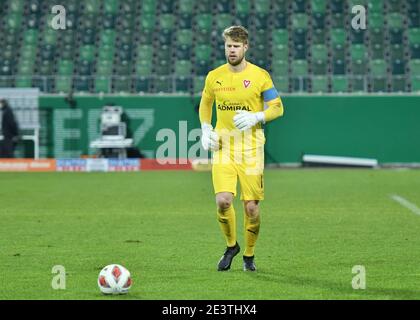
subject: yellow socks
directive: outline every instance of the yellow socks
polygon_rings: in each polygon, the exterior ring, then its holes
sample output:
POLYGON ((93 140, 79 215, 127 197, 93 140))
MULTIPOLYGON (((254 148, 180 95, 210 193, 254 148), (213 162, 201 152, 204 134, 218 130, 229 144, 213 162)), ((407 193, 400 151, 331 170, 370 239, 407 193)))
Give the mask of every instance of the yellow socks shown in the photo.
POLYGON ((254 251, 256 242, 258 237, 260 226, 260 215, 259 215, 255 218, 251 218, 246 215, 248 214, 244 214, 245 237, 245 245, 246 245, 245 249, 244 256, 250 257, 254 255, 254 251))
POLYGON ((236 220, 235 211, 233 207, 233 205, 232 205, 226 210, 221 212, 218 208, 217 216, 219 223, 219 224, 224 235, 228 246, 230 247, 235 246, 236 242, 236 220))

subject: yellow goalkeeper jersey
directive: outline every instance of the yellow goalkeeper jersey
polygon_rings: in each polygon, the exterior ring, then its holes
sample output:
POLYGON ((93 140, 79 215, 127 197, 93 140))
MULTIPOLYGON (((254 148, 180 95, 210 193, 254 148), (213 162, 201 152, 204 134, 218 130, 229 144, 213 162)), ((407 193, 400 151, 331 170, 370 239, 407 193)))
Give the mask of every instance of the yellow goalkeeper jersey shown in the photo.
MULTIPOLYGON (((239 134, 239 130, 235 128, 233 118, 238 110, 244 110, 250 112, 260 112, 264 111, 266 123, 283 114, 283 106, 280 98, 267 71, 247 61, 247 64, 244 70, 240 72, 233 72, 229 69, 229 65, 225 64, 211 71, 207 75, 200 105, 200 122, 211 123, 212 111, 213 102, 215 102, 217 120, 215 130, 222 136, 228 132, 232 135, 232 132, 239 134)), ((261 129, 261 125, 259 122, 252 131, 252 147, 256 147, 256 141, 264 143, 265 139, 261 129)), ((244 143, 250 147, 249 143, 244 143)))

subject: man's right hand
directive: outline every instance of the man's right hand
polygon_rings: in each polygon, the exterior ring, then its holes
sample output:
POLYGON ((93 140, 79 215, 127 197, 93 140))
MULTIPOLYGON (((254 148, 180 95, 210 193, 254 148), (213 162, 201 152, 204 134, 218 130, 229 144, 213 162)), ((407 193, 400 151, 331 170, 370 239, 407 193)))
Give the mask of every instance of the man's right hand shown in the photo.
POLYGON ((201 125, 202 133, 201 142, 204 149, 205 150, 217 151, 219 148, 219 138, 218 134, 214 131, 212 126, 210 124, 204 123, 201 125))

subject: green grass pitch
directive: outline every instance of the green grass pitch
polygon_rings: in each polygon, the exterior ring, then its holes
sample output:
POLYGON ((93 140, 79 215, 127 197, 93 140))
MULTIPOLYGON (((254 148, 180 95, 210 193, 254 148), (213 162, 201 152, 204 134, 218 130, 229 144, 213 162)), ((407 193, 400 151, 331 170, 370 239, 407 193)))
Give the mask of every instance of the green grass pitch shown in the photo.
MULTIPOLYGON (((257 273, 243 272, 240 255, 235 259, 229 272, 216 272, 216 265, 226 246, 216 220, 216 212, 210 173, 175 171, 124 173, 0 173, 0 299, 257 299, 420 299, 420 216, 390 198, 394 193, 420 207, 420 170, 304 169, 300 170, 265 170, 266 200, 261 204, 262 224, 256 251, 257 273), (124 296, 102 296, 97 286, 97 276, 101 268, 110 263, 121 263, 131 271, 134 283, 130 293, 124 296), (51 285, 53 265, 64 265, 66 272, 66 290, 54 290, 51 285), (352 289, 352 267, 363 264, 366 271, 366 289, 352 289)), ((239 200, 235 199, 239 242, 243 249, 243 211, 239 200)))

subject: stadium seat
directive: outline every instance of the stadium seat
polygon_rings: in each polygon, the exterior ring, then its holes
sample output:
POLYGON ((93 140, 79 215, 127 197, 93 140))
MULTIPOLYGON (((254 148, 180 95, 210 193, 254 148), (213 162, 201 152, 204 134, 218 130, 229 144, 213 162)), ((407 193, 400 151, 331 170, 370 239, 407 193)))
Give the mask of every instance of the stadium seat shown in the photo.
POLYGON ((353 75, 350 80, 351 84, 351 91, 357 93, 364 93, 368 91, 367 89, 367 85, 365 76, 361 75, 353 75))
POLYGON ((339 0, 331 0, 330 7, 331 7, 331 11, 333 14, 336 13, 343 13, 344 11, 344 5, 343 1, 339 0))
POLYGON ((408 41, 410 50, 410 54, 412 59, 419 59, 420 57, 420 28, 410 28, 412 29, 408 29, 407 34, 408 32, 408 41))
POLYGON ((369 12, 374 13, 372 12, 382 13, 384 5, 383 0, 368 0, 367 7, 369 12))
POLYGON ((205 81, 205 77, 203 76, 195 76, 193 82, 193 92, 197 94, 201 94, 202 90, 203 90, 205 81))
POLYGON ((412 76, 410 77, 411 87, 411 91, 413 92, 420 93, 420 76, 412 76))
POLYGON ((326 17, 324 13, 314 13, 311 18, 312 24, 312 29, 324 29, 326 25, 326 21, 325 23, 326 17))
POLYGON ((101 60, 103 61, 98 61, 96 68, 96 75, 104 76, 107 75, 109 76, 112 75, 113 65, 114 64, 110 61, 106 60, 101 60))
POLYGON ((127 76, 123 75, 118 77, 113 77, 113 79, 112 83, 114 91, 120 93, 130 93, 131 91, 131 78, 127 76))
POLYGON ((391 71, 392 75, 401 75, 405 73, 405 61, 397 59, 391 62, 391 71))
POLYGON ((273 46, 272 51, 272 59, 275 60, 280 60, 287 61, 289 56, 289 48, 287 44, 279 44, 275 46, 273 46))
POLYGON ((103 4, 104 10, 105 13, 110 14, 116 14, 118 10, 118 0, 104 0, 103 4))
POLYGON ((406 81, 406 77, 402 75, 396 75, 398 76, 393 76, 391 80, 391 91, 394 92, 404 92, 408 89, 406 89, 407 84, 406 81))
POLYGON ((289 83, 289 79, 287 75, 287 74, 285 75, 281 75, 275 76, 274 75, 273 80, 275 87, 281 96, 282 93, 286 93, 290 92, 289 83))
POLYGON ((287 61, 283 60, 273 60, 271 66, 273 74, 277 76, 287 76, 289 67, 287 61))
POLYGON ((307 0, 294 0, 292 3, 292 8, 293 12, 298 13, 305 13, 307 5, 307 0))
POLYGON ((135 73, 140 76, 148 76, 152 74, 152 65, 150 61, 146 60, 140 60, 139 62, 138 60, 135 66, 135 73))
POLYGON ((326 5, 327 1, 325 0, 313 0, 311 1, 311 5, 312 13, 326 14, 326 5))
POLYGON ((156 77, 153 81, 153 88, 154 88, 153 92, 156 93, 172 93, 172 81, 171 77, 165 76, 158 76, 160 77, 156 77))
POLYGON ((194 5, 194 0, 179 0, 179 5, 178 3, 179 9, 178 7, 178 12, 182 14, 191 14, 193 13, 194 5))
POLYGON ((326 46, 324 45, 321 44, 317 45, 313 45, 311 48, 311 57, 312 73, 316 75, 323 75, 327 73, 327 69, 328 51, 326 46))
POLYGON ((330 19, 331 27, 334 28, 345 28, 345 21, 344 19, 345 15, 341 13, 335 13, 331 15, 330 19))
POLYGON ((383 44, 374 44, 371 49, 371 59, 383 59, 385 55, 385 52, 383 44))
POLYGON ((145 0, 147 1, 142 1, 141 6, 141 13, 144 14, 151 15, 155 15, 155 14, 157 10, 156 1, 152 0, 145 0))
POLYGON ((23 44, 28 45, 36 46, 38 42, 38 30, 34 29, 29 29, 23 32, 23 44))
POLYGON ((134 92, 144 94, 144 93, 148 93, 150 91, 149 87, 150 85, 150 78, 145 76, 138 76, 140 77, 135 77, 133 81, 134 81, 134 92))
POLYGON ((325 29, 321 28, 323 29, 313 29, 312 32, 312 44, 326 44, 326 34, 325 29))
POLYGON ((335 75, 344 75, 346 72, 346 64, 344 60, 336 59, 334 59, 332 65, 332 73, 335 75))
POLYGON ((349 86, 348 79, 346 76, 334 75, 331 78, 331 82, 332 92, 337 93, 345 93, 349 91, 349 86))
POLYGON ((277 45, 281 44, 284 45, 288 45, 289 37, 288 30, 286 29, 274 29, 272 32, 272 41, 273 45, 277 45))
POLYGON ((15 80, 15 87, 20 88, 31 87, 32 83, 32 76, 20 76, 18 75, 15 80))
POLYGON ((301 91, 306 91, 308 88, 308 62, 305 60, 294 60, 293 59, 291 68, 292 80, 292 86, 293 90, 298 92, 301 91))
POLYGON ((375 77, 386 77, 387 73, 387 64, 385 60, 381 59, 377 59, 375 60, 371 60, 370 63, 370 74, 375 77))
POLYGON ((153 47, 150 45, 139 44, 136 50, 136 59, 137 61, 141 60, 152 61, 153 57, 153 47))
POLYGON ((68 93, 71 91, 72 87, 72 78, 69 76, 57 76, 55 80, 55 92, 60 93, 68 93))
POLYGON ((206 62, 210 61, 212 50, 210 46, 208 45, 203 44, 201 45, 197 45, 194 49, 194 53, 196 61, 206 61, 206 62))
POLYGON ((107 45, 112 46, 115 44, 116 40, 116 34, 115 30, 111 29, 106 29, 102 31, 99 37, 100 37, 100 45, 102 46, 107 45))
POLYGON ((90 77, 86 76, 75 76, 73 82, 74 80, 74 89, 76 92, 85 93, 89 92, 91 87, 92 80, 90 77))
POLYGON ((223 31, 223 30, 232 25, 233 20, 231 15, 229 14, 223 13, 215 16, 216 28, 216 30, 217 34, 221 34, 223 31))
POLYGON ((154 69, 155 67, 155 74, 160 75, 168 75, 172 73, 172 69, 171 71, 172 66, 169 64, 167 60, 160 60, 159 62, 155 64, 154 69))
POLYGON ((312 87, 311 92, 316 93, 325 93, 329 91, 329 88, 328 77, 324 75, 318 75, 313 77, 311 83, 312 87))
POLYGON ((409 61, 409 66, 410 74, 413 76, 420 76, 420 59, 414 59, 409 61))
POLYGON ((95 87, 94 92, 97 93, 110 93, 112 92, 111 87, 111 82, 109 77, 105 76, 100 76, 95 78, 95 87))
POLYGON ((84 8, 83 10, 87 13, 93 14, 97 14, 99 12, 100 6, 99 0, 85 0, 83 4, 84 8))
POLYGON ((73 72, 74 64, 72 60, 60 60, 59 62, 58 60, 57 73, 58 75, 65 76, 69 76, 73 74, 73 72))

